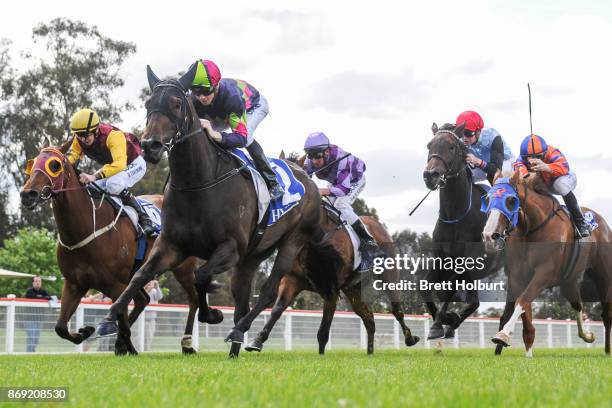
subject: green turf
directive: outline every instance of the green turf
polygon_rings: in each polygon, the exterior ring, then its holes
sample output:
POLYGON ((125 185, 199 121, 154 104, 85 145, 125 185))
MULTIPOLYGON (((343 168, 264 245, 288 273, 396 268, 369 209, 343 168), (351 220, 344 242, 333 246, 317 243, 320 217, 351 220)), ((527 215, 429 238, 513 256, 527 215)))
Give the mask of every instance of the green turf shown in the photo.
POLYGON ((364 352, 332 350, 320 357, 313 351, 287 352, 269 351, 258 354, 241 353, 239 360, 228 360, 225 353, 201 353, 196 356, 184 356, 175 353, 159 354, 144 354, 137 357, 115 357, 109 354, 87 355, 0 356, 0 384, 6 386, 68 386, 71 405, 91 407, 155 406, 219 406, 228 407, 251 406, 368 406, 427 406, 448 407, 501 406, 610 407, 612 403, 612 358, 604 356, 602 349, 577 350, 559 349, 536 350, 533 360, 525 358, 520 350, 506 350, 502 357, 494 357, 491 350, 446 350, 438 355, 431 350, 380 351, 369 357, 364 352))

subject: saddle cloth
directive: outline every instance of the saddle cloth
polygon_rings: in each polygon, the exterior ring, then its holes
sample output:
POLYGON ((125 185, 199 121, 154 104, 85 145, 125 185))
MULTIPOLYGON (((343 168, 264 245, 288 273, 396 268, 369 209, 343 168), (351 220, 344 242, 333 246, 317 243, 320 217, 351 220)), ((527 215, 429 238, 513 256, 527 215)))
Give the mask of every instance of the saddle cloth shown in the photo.
POLYGON ((269 165, 275 173, 278 181, 284 192, 283 196, 276 200, 271 201, 268 189, 263 178, 245 152, 239 149, 231 149, 230 152, 242 163, 246 165, 251 174, 251 178, 253 182, 258 199, 258 223, 261 223, 268 207, 270 207, 267 226, 271 226, 284 216, 287 212, 297 205, 305 193, 304 185, 297 179, 287 164, 283 160, 268 158, 269 165))
MULTIPOLYGON (((155 231, 152 235, 159 235, 161 231, 162 224, 161 223, 161 211, 152 203, 150 201, 139 198, 137 200, 143 208, 155 226, 155 231)), ((121 208, 122 206, 124 212, 128 217, 134 226, 137 231, 140 231, 140 227, 138 225, 138 215, 135 209, 130 206, 123 205, 121 201, 118 197, 111 197, 117 206, 116 208, 121 208)))

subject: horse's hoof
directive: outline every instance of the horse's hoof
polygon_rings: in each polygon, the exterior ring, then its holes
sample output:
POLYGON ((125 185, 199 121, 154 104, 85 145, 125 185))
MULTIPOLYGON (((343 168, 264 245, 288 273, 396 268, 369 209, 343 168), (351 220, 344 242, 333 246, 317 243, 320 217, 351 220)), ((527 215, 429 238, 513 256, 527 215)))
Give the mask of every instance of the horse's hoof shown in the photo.
POLYGON ((83 327, 78 329, 78 331, 80 334, 82 338, 82 340, 84 340, 88 338, 95 332, 95 328, 91 326, 85 326, 83 327))
POLYGON ((210 308, 206 311, 200 310, 198 314, 198 318, 199 322, 203 323, 214 324, 219 324, 224 320, 224 316, 221 310, 210 308))
POLYGON ((432 340, 444 338, 444 331, 442 327, 432 326, 429 331, 427 339, 432 340))
POLYGON ((497 344, 496 347, 495 351, 495 355, 501 355, 503 350, 505 346, 501 344, 497 344))
POLYGON ((246 352, 258 351, 256 352, 261 352, 263 348, 263 341, 261 341, 257 336, 250 344, 245 347, 246 352))
POLYGON ((242 343, 232 343, 230 348, 229 357, 231 359, 233 359, 238 358, 240 351, 240 350, 242 343))
POLYGON ((244 333, 239 330, 235 328, 233 328, 225 339, 225 342, 230 342, 234 343, 241 344, 244 342, 244 333))
POLYGON ((418 336, 408 336, 406 337, 405 338, 405 342, 406 346, 411 347, 415 345, 420 341, 420 337, 418 336))
POLYGON ((493 343, 506 347, 510 346, 510 336, 502 331, 500 331, 491 339, 493 343))
POLYGON ((117 333, 118 329, 115 321, 111 320, 104 319, 100 324, 98 324, 96 331, 96 338, 102 337, 106 337, 111 336, 117 333))
POLYGON ((444 326, 444 339, 451 339, 455 337, 455 330, 450 326, 444 326))
POLYGON ((197 354, 197 351, 193 348, 189 347, 191 348, 182 347, 182 354, 187 355, 193 355, 197 354))
POLYGON ((593 343, 595 340, 595 336, 593 332, 586 332, 582 338, 584 342, 589 343, 593 343))
POLYGON ((114 354, 117 356, 124 356, 128 354, 128 350, 125 344, 123 343, 119 343, 121 344, 116 343, 115 345, 114 354))

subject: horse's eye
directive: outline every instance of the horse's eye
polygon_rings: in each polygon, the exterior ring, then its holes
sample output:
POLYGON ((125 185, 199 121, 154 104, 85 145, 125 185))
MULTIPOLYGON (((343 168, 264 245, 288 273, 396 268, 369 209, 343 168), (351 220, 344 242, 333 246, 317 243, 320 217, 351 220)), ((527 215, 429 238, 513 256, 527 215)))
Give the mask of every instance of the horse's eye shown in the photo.
POLYGON ((456 147, 455 149, 455 146, 451 146, 450 149, 451 151, 455 151, 456 147))
POLYGON ((52 172, 57 172, 61 170, 61 165, 59 161, 54 160, 49 163, 49 167, 52 172))
POLYGON ((515 211, 518 204, 518 202, 515 197, 511 196, 506 198, 506 207, 511 211, 515 211))

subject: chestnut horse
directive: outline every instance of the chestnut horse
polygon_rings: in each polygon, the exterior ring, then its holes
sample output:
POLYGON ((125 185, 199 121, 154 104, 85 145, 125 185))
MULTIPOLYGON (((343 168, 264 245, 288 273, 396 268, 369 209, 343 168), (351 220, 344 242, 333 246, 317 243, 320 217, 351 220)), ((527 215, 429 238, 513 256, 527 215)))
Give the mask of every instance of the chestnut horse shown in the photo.
MULTIPOLYGON (((246 347, 246 351, 260 351, 277 321, 284 311, 303 290, 316 291, 324 300, 323 315, 317 335, 319 346, 319 353, 323 355, 328 341, 332 321, 340 292, 344 293, 351 304, 353 310, 362 320, 367 332, 367 354, 373 354, 375 325, 374 316, 362 298, 361 274, 355 271, 353 263, 354 258, 353 245, 349 236, 338 217, 333 218, 323 204, 320 211, 321 223, 329 241, 338 254, 331 254, 330 259, 324 259, 319 251, 313 251, 307 246, 298 256, 293 268, 281 281, 277 297, 269 319, 257 337, 246 347)), ((383 224, 369 216, 362 216, 361 219, 373 236, 386 257, 395 258, 396 249, 391 237, 383 224)), ((392 312, 402 329, 406 346, 413 346, 419 341, 419 337, 413 335, 405 323, 398 290, 386 292, 391 300, 392 312)), ((384 270, 382 277, 384 282, 399 282, 399 272, 396 268, 384 270)))
MULTIPOLYGON (((57 261, 64 279, 61 300, 60 315, 55 327, 56 332, 60 337, 79 345, 96 330, 90 326, 79 327, 78 332, 69 332, 67 325, 83 297, 89 289, 95 289, 116 300, 126 287, 132 274, 137 248, 137 232, 128 217, 117 217, 114 208, 103 199, 94 200, 80 183, 77 173, 65 156, 72 140, 60 147, 45 147, 29 166, 29 176, 21 192, 21 204, 30 210, 50 198, 58 231, 57 261)), ((183 353, 195 353, 191 341, 195 313, 198 306, 198 295, 193 284, 197 258, 190 258, 173 269, 173 274, 189 296, 189 311, 185 333, 181 343, 183 353)), ((130 339, 130 326, 134 323, 149 301, 149 297, 141 286, 134 299, 134 307, 128 318, 127 307, 123 309, 119 317, 119 330, 115 345, 115 354, 138 354, 130 339)), ((162 207, 163 198, 159 195, 142 196, 158 208, 162 207)), ((147 256, 156 238, 149 238, 147 256)))
POLYGON ((488 211, 488 219, 483 234, 487 250, 492 253, 506 246, 506 267, 508 278, 508 296, 504 313, 500 321, 500 330, 492 340, 497 346, 496 354, 500 353, 502 348, 508 345, 517 320, 521 316, 523 323, 523 339, 528 357, 532 356, 535 331, 532 321, 531 303, 547 288, 559 286, 562 294, 575 310, 579 337, 589 343, 594 341, 593 333, 584 332, 582 318, 582 299, 580 289, 580 281, 586 273, 594 281, 602 308, 602 317, 605 329, 605 353, 610 355, 610 333, 612 321, 612 232, 604 219, 597 212, 591 211, 598 226, 588 238, 577 240, 571 218, 554 197, 548 193, 548 189, 540 177, 531 173, 523 179, 517 171, 509 178, 498 178, 487 196, 488 202, 483 203, 483 210, 488 211))

